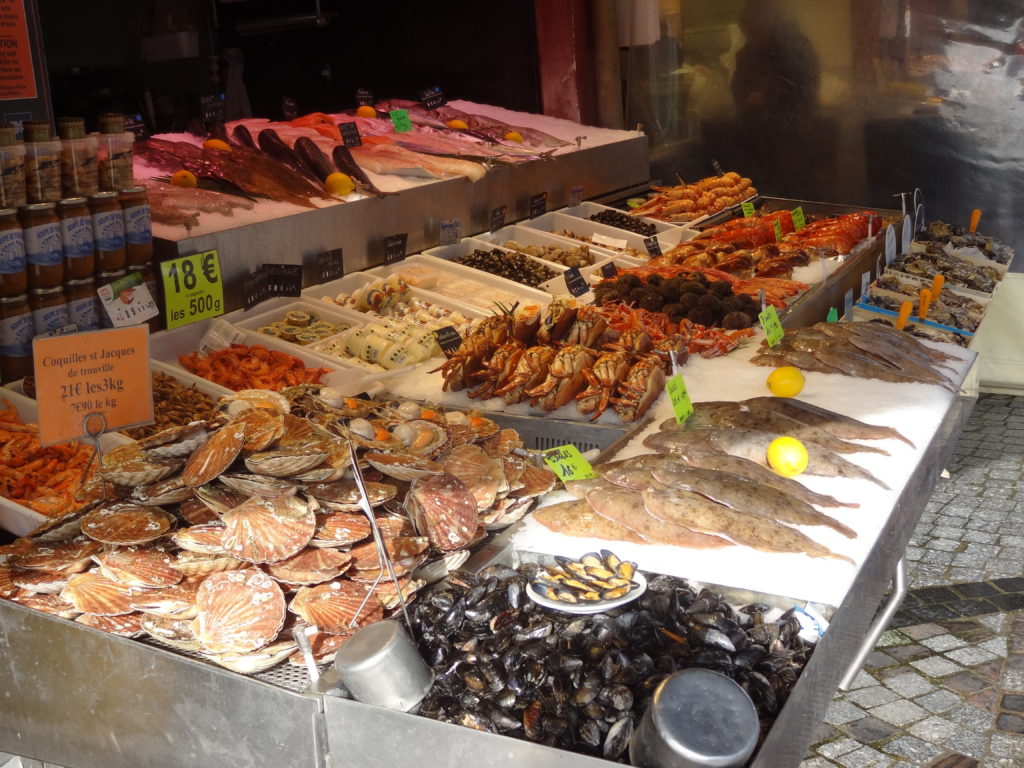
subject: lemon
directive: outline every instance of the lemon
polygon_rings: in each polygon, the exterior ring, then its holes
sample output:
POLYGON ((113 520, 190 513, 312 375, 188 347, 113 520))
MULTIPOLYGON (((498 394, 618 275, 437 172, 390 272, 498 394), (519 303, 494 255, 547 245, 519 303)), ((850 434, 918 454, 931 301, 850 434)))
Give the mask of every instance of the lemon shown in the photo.
POLYGON ((781 436, 771 442, 767 450, 767 460, 772 469, 778 474, 785 477, 791 477, 801 474, 806 468, 808 464, 808 453, 803 443, 795 438, 787 436, 781 436))
POLYGON ((504 140, 510 141, 514 141, 519 143, 523 143, 524 139, 521 133, 517 131, 510 131, 503 136, 504 140))
POLYGON ((767 378, 766 383, 773 395, 786 398, 794 397, 802 391, 805 383, 805 377, 801 370, 793 366, 783 366, 774 370, 767 378))
POLYGON ((183 187, 193 188, 197 186, 197 178, 193 173, 187 170, 179 170, 172 175, 170 180, 172 185, 183 187))
POLYGON ((356 109, 355 114, 356 116, 366 118, 377 118, 377 111, 372 105, 361 105, 356 109))
POLYGON ((468 130, 468 124, 463 121, 459 119, 453 119, 448 121, 447 121, 446 125, 451 129, 458 130, 468 130))
POLYGON ((230 151, 231 148, 229 144, 219 139, 212 138, 206 140, 202 143, 203 148, 230 151))
POLYGON ((355 185, 350 176, 341 172, 333 172, 325 179, 325 189, 329 194, 337 196, 345 196, 351 193, 355 190, 355 185))

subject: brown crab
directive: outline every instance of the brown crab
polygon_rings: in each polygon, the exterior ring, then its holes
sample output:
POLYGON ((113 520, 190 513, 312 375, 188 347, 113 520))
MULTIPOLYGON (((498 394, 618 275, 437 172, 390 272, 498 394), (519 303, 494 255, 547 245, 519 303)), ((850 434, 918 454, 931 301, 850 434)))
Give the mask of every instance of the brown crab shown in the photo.
POLYGON ((572 401, 585 384, 586 380, 583 372, 593 367, 596 353, 587 347, 578 345, 569 345, 560 349, 551 361, 546 379, 540 385, 526 391, 526 395, 531 396, 531 403, 539 405, 544 411, 552 411, 572 401))

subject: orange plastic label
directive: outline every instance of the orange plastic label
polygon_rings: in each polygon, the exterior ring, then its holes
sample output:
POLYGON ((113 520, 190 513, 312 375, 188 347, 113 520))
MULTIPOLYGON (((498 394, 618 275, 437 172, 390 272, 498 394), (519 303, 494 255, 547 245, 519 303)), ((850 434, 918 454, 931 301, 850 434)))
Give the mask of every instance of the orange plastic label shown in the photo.
POLYGON ((152 384, 149 355, 149 329, 146 324, 56 337, 37 337, 33 343, 37 397, 39 412, 40 443, 50 445, 153 422, 152 384))

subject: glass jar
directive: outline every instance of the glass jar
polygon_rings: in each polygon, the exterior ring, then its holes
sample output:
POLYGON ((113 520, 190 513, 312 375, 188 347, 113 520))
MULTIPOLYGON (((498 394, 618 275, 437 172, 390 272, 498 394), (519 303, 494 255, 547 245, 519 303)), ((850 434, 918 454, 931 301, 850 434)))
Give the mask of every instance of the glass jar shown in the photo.
POLYGON ((55 202, 61 198, 61 144, 59 140, 52 139, 50 125, 45 121, 24 121, 23 126, 26 155, 25 175, 26 181, 26 195, 28 203, 55 202))
POLYGON ((95 278, 91 277, 70 280, 64 284, 64 290, 70 322, 76 325, 80 331, 97 330, 100 326, 100 307, 98 297, 96 293, 95 278))
POLYGON ((123 269, 126 264, 126 255, 123 213, 118 200, 118 193, 114 191, 106 191, 92 195, 88 198, 91 211, 96 255, 96 272, 107 272, 123 269))
POLYGON ((25 161, 26 150, 23 144, 17 141, 15 125, 9 123, 0 123, 0 206, 16 208, 26 204, 25 161))
POLYGON ((38 336, 63 327, 70 324, 70 320, 63 285, 50 288, 34 289, 29 291, 29 305, 31 310, 33 331, 38 336))
MULTIPOLYGON (((125 269, 97 273, 95 286, 97 290, 104 286, 109 285, 118 280, 125 277, 127 273, 125 269)), ((100 307, 98 311, 100 326, 102 328, 110 328, 114 327, 109 314, 104 308, 100 307)))
POLYGON ((150 262, 153 254, 151 213, 146 188, 142 186, 119 190, 118 196, 123 212, 127 259, 128 264, 138 265, 150 262))
POLYGON ((79 279, 93 276, 96 267, 92 215, 86 197, 72 197, 58 202, 61 229, 65 272, 65 279, 79 279))
POLYGON ((24 236, 14 208, 0 210, 0 296, 12 296, 25 293, 28 281, 26 267, 24 236))
POLYGON ((112 191, 133 187, 133 152, 134 134, 124 131, 124 121, 122 115, 114 113, 104 113, 99 116, 99 147, 98 154, 99 186, 101 190, 112 191))
POLYGON ((28 284, 30 288, 47 288, 60 285, 64 278, 63 251, 60 223, 54 203, 39 203, 23 207, 19 212, 19 216, 23 230, 28 276, 28 284))
POLYGON ((98 148, 98 138, 94 135, 86 135, 84 119, 79 117, 64 117, 57 120, 58 134, 61 140, 61 174, 62 196, 71 197, 93 194, 99 191, 97 158, 98 148))
POLYGON ((0 379, 6 383, 33 374, 32 342, 33 335, 33 322, 26 294, 21 295, 0 298, 0 379))

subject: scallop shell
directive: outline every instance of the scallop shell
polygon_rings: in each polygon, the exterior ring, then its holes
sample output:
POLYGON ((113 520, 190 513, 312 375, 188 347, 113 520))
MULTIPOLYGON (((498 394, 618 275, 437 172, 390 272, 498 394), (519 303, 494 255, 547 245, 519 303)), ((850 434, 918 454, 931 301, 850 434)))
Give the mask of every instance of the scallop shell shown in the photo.
POLYGON ((12 579, 12 568, 6 565, 0 564, 0 599, 6 599, 11 597, 19 592, 19 588, 14 583, 12 579))
POLYGON ((127 546, 147 543, 163 536, 171 527, 173 520, 171 515, 158 507, 150 507, 124 502, 116 502, 103 505, 90 512, 82 521, 82 531, 91 538, 102 543, 127 546))
POLYGON ((164 618, 152 616, 142 616, 140 624, 144 632, 162 643, 182 651, 196 651, 200 650, 200 644, 192 630, 192 620, 164 618))
POLYGON ((74 605, 57 595, 26 593, 22 593, 11 597, 12 601, 29 608, 67 619, 73 619, 81 613, 74 605))
POLYGON ((372 532, 370 525, 366 517, 360 514, 350 514, 339 512, 316 513, 316 526, 311 546, 324 547, 336 547, 356 543, 370 536, 372 532))
POLYGON ((450 436, 445 426, 432 421, 421 419, 416 419, 398 424, 391 430, 394 437, 401 441, 403 446, 402 452, 425 457, 431 457, 436 456, 445 450, 450 444, 450 436))
POLYGON ((309 624, 328 634, 352 634, 359 628, 383 619, 383 607, 378 599, 372 595, 367 596, 367 587, 348 581, 335 581, 313 587, 301 587, 292 600, 289 610, 298 615, 309 624))
MULTIPOLYGON (((374 595, 381 603, 386 611, 394 610, 400 607, 401 603, 398 596, 398 589, 392 581, 383 579, 374 590, 374 595)), ((411 603, 419 589, 426 585, 426 581, 415 579, 407 575, 398 579, 398 583, 401 589, 406 605, 411 603)))
POLYGON ((206 503, 197 497, 193 497, 180 504, 178 508, 178 513, 185 521, 191 525, 196 525, 219 521, 221 517, 213 511, 206 503))
POLYGON ((184 425, 169 427, 154 434, 136 441, 138 448, 147 452, 149 456, 158 457, 174 457, 187 456, 204 443, 208 435, 205 423, 197 421, 184 425))
MULTIPOLYGON (((330 662, 337 651, 352 635, 340 635, 317 632, 309 636, 310 649, 316 663, 320 665, 330 662)), ((305 656, 299 651, 289 656, 288 663, 295 666, 306 667, 305 656)))
POLYGON ((173 542, 184 550, 201 554, 214 555, 221 555, 226 554, 225 544, 224 540, 227 532, 226 526, 221 522, 193 526, 176 531, 171 537, 173 542))
POLYGON ((76 622, 104 632, 124 637, 133 638, 143 634, 142 625, 142 613, 131 613, 112 616, 106 616, 89 613, 83 613, 75 619, 76 622))
POLYGON ((522 487, 512 491, 511 495, 518 497, 535 497, 545 494, 553 489, 557 480, 553 472, 545 467, 538 467, 527 463, 523 472, 519 477, 522 487))
POLYGON ((233 416, 254 409, 265 409, 278 414, 288 414, 290 410, 290 404, 287 397, 278 392, 261 389, 243 389, 221 399, 218 408, 233 416))
POLYGON ((490 457, 479 445, 464 445, 453 448, 444 460, 445 472, 455 476, 465 484, 475 498, 478 510, 484 510, 492 505, 500 492, 509 490, 501 460, 490 457))
POLYGON ((440 581, 448 576, 449 572, 457 570, 469 558, 470 554, 468 548, 447 553, 442 557, 426 562, 415 569, 411 575, 413 579, 421 581, 428 585, 440 581))
POLYGON ((509 497, 501 501, 495 508, 492 514, 482 521, 486 530, 491 531, 501 530, 522 518, 532 506, 534 501, 534 497, 516 498, 509 497))
POLYGON ((91 556, 102 549, 100 544, 84 536, 80 536, 73 539, 51 544, 37 544, 29 541, 24 550, 8 557, 7 565, 27 569, 35 569, 59 571, 74 573, 86 570, 91 564, 91 556))
POLYGON ((269 563, 282 560, 295 554, 310 543, 316 527, 315 514, 304 501, 293 496, 274 499, 251 498, 223 516, 227 530, 224 539, 225 548, 228 554, 250 562, 269 563))
POLYGON ((28 534, 34 544, 58 541, 77 536, 81 533, 81 519, 92 507, 86 506, 46 520, 28 534))
POLYGON ((268 573, 276 579, 289 584, 304 585, 318 584, 336 578, 351 566, 352 558, 349 554, 328 548, 308 548, 282 561, 268 566, 268 573))
POLYGON ((513 450, 523 447, 523 442, 518 432, 513 429, 506 428, 482 440, 480 444, 488 454, 494 457, 507 456, 511 454, 513 450))
POLYGON ((162 458, 148 455, 140 450, 137 444, 131 443, 114 449, 102 457, 97 473, 114 484, 124 486, 137 486, 158 481, 170 475, 181 466, 181 460, 174 458, 162 458))
POLYGON ((211 481, 227 470, 240 453, 245 437, 244 425, 229 424, 216 432, 199 448, 189 457, 183 472, 185 483, 191 487, 201 486, 211 481))
POLYGON ((225 554, 214 554, 183 551, 177 554, 172 566, 184 576, 203 576, 219 572, 247 567, 247 564, 243 561, 225 554))
POLYGON ((203 579, 185 579, 177 585, 154 589, 134 590, 131 599, 131 606, 133 610, 137 610, 151 615, 174 619, 192 619, 197 615, 198 611, 196 600, 198 589, 203 579))
POLYGON ((249 496, 217 483, 211 482, 194 489, 197 498, 208 507, 211 512, 217 517, 213 519, 219 519, 222 515, 245 502, 249 496))
POLYGON ((298 489, 298 484, 279 478, 256 474, 240 473, 226 474, 219 476, 219 481, 229 488, 246 496, 259 496, 269 498, 294 495, 298 489))
POLYGON ((150 506, 157 506, 184 502, 193 496, 193 489, 185 484, 183 477, 181 474, 150 484, 134 488, 128 499, 134 503, 150 506))
POLYGON ((332 438, 331 434, 308 419, 302 418, 286 413, 283 417, 285 429, 284 433, 278 440, 278 445, 283 448, 304 447, 329 443, 332 438))
MULTIPOLYGON (((427 550, 429 543, 426 537, 401 537, 384 540, 390 559, 396 564, 403 560, 418 557, 427 550)), ((375 542, 370 541, 352 548, 349 552, 353 559, 353 569, 358 570, 375 570, 380 566, 377 548, 375 542)))
POLYGON ((171 586, 182 580, 182 573, 173 567, 174 558, 165 551, 155 548, 144 549, 132 548, 124 548, 94 557, 103 575, 110 579, 129 586, 148 587, 153 588, 171 586))
POLYGON ((416 536, 416 533, 411 522, 407 516, 393 516, 389 515, 376 518, 376 522, 381 535, 385 539, 416 536))
POLYGON ((240 674, 248 675, 265 671, 281 663, 298 649, 295 641, 290 639, 284 639, 253 652, 243 653, 203 654, 210 661, 240 674))
POLYGON ((508 487, 510 493, 520 489, 525 485, 521 477, 526 470, 527 463, 525 459, 517 455, 511 455, 498 457, 501 463, 508 487))
POLYGON ((476 413, 470 413, 468 420, 468 425, 474 433, 476 440, 481 441, 497 435, 501 432, 501 428, 497 423, 490 419, 482 416, 476 413))
POLYGON ((342 479, 351 467, 351 455, 347 446, 340 443, 334 443, 329 446, 329 453, 325 461, 318 466, 306 471, 292 475, 289 479, 298 482, 310 483, 333 482, 342 479))
POLYGON ((441 473, 444 471, 442 466, 436 462, 426 458, 407 453, 389 453, 367 452, 362 455, 370 465, 385 475, 401 481, 411 481, 417 478, 441 473))
POLYGON ((247 454, 257 452, 265 449, 284 434, 285 430, 284 420, 281 413, 276 413, 264 408, 253 408, 243 412, 232 420, 232 424, 242 426, 245 431, 245 436, 242 451, 247 454))
POLYGON ((457 550, 465 547, 474 534, 477 527, 477 501, 469 488, 456 476, 449 473, 414 481, 406 497, 406 509, 412 517, 419 531, 425 534, 436 548, 443 551, 457 550))
POLYGON ((246 569, 214 574, 204 580, 197 593, 198 616, 194 624, 194 631, 206 653, 246 653, 260 649, 273 641, 283 625, 285 616, 285 597, 278 584, 266 574, 254 569, 246 569))
POLYGON ((59 594, 67 584, 71 574, 66 572, 14 568, 9 570, 8 578, 14 586, 28 592, 39 594, 59 594))
POLYGON ((134 592, 132 588, 114 581, 96 572, 73 574, 60 594, 60 598, 69 602, 81 613, 92 613, 103 616, 109 616, 130 613, 133 609, 131 603, 134 592))
MULTIPOLYGON (((329 510, 356 512, 362 510, 359 503, 360 495, 358 487, 354 481, 340 481, 332 483, 319 483, 308 485, 306 492, 329 510)), ((364 483, 371 507, 379 505, 395 497, 398 491, 394 485, 368 481, 364 483)))
POLYGON ((329 454, 320 445, 306 447, 279 448, 252 454, 244 459, 246 467, 253 473, 278 477, 285 477, 310 470, 323 462, 329 454))

